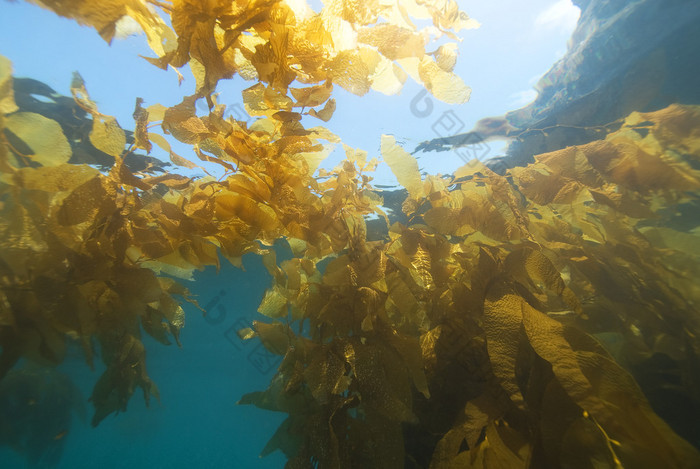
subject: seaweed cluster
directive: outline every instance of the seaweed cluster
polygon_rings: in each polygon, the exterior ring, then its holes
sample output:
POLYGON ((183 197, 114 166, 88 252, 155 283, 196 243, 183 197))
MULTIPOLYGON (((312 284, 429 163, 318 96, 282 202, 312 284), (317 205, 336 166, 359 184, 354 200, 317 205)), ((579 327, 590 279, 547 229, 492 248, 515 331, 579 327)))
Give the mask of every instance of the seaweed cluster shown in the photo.
POLYGON ((334 84, 360 95, 372 90, 394 94, 410 75, 438 98, 451 103, 466 102, 470 90, 452 73, 456 48, 448 42, 427 53, 428 41, 475 25, 452 1, 330 1, 316 14, 302 1, 86 1, 38 3, 95 28, 109 41, 126 15, 139 23, 158 57, 148 60, 164 68, 191 65, 198 91, 171 108, 136 101, 132 136, 97 108, 78 74, 71 86, 74 101, 90 122, 86 140, 114 163, 102 170, 72 161, 75 143, 56 119, 16 108, 9 60, 0 63, 0 380, 22 356, 50 366, 61 362, 68 339, 81 343, 89 364, 97 351, 107 367, 93 389, 94 426, 111 413, 123 411, 138 386, 146 399, 159 393, 147 374, 142 330, 165 344, 177 339, 185 317, 179 301, 192 299, 176 278, 190 279, 194 270, 218 264, 221 255, 237 266, 245 253, 259 253, 273 280, 258 309, 268 320, 239 333, 283 357, 268 389, 243 396, 240 402, 289 414, 262 452, 284 451, 290 468, 325 467, 696 467, 700 453, 656 414, 634 378, 667 372, 657 380, 692 404, 700 401, 698 298, 698 227, 684 225, 678 214, 697 213, 700 184, 700 108, 675 105, 652 113, 632 113, 602 140, 534 157, 536 163, 498 175, 476 160, 448 176, 421 176, 416 161, 389 136, 381 138, 381 157, 409 193, 402 206, 407 222, 390 224, 370 177, 380 160, 346 145, 346 160, 330 172, 316 168, 340 138, 322 127, 302 126, 303 114, 327 121, 335 111, 334 84), (127 156, 156 144, 169 152, 172 164, 191 168, 197 164, 173 153, 167 140, 153 129, 158 123, 163 133, 192 146, 194 156, 225 168, 224 176, 193 179, 171 171, 127 164, 127 156), (214 94, 218 81, 237 75, 257 82, 242 93, 246 110, 257 118, 250 124, 226 117, 214 94), (366 219, 383 217, 389 229, 368 241, 366 219), (285 238, 294 257, 278 263, 272 244, 285 238), (210 113, 199 117, 194 106, 198 98, 208 101, 210 113), (430 19, 434 25, 418 30, 410 18, 430 19))
POLYGON ((266 449, 285 450, 293 467, 305 467, 309 460, 319 460, 319 467, 629 467, 691 467, 698 462, 698 451, 678 436, 654 412, 634 380, 617 361, 634 370, 651 357, 665 356, 675 364, 676 380, 697 403, 697 287, 696 234, 671 228, 664 218, 681 206, 696 201, 699 181, 696 168, 700 109, 674 106, 658 112, 632 115, 604 140, 535 157, 536 163, 500 176, 475 161, 448 177, 421 177, 411 157, 386 136, 382 146, 383 156, 410 194, 403 207, 410 223, 392 225, 387 241, 366 242, 361 218, 346 223, 352 242, 322 270, 308 260, 291 259, 270 270, 277 282, 268 292, 259 311, 273 318, 290 315, 293 321, 308 321, 309 339, 283 323, 255 325, 255 334, 284 359, 268 391, 246 395, 241 401, 290 414, 266 449), (595 337, 615 338, 618 345, 607 350, 595 337))

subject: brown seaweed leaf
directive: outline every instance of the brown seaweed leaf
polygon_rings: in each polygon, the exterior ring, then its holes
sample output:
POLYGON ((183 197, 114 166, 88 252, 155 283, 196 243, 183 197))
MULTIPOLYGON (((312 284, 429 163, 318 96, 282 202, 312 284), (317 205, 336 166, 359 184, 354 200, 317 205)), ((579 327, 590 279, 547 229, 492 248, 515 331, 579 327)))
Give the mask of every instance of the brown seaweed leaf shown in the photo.
POLYGON ((383 135, 381 143, 381 151, 384 161, 388 164, 399 183, 403 187, 408 191, 410 196, 415 199, 420 199, 425 195, 417 162, 411 155, 400 147, 392 136, 387 135, 383 135))
POLYGON ((121 157, 126 145, 126 136, 114 117, 109 116, 105 117, 100 117, 94 116, 93 123, 93 127, 89 137, 91 142, 97 149, 117 158, 121 157))
POLYGON ((14 95, 12 79, 12 64, 10 60, 0 54, 0 115, 10 114, 18 109, 14 99, 14 95))
POLYGON ((105 115, 100 113, 95 102, 91 100, 86 88, 84 81, 78 72, 74 72, 71 87, 71 92, 78 105, 91 114, 93 119, 93 123, 89 138, 94 147, 114 157, 118 162, 126 147, 126 136, 114 117, 105 115))
POLYGON ((324 107, 319 111, 312 109, 307 113, 310 115, 316 117, 324 122, 328 122, 331 118, 336 108, 336 104, 334 99, 329 99, 326 103, 324 107))
POLYGON ((139 0, 101 0, 97 2, 90 0, 78 0, 68 4, 58 0, 31 0, 41 6, 49 9, 62 16, 74 19, 81 24, 92 26, 104 40, 110 43, 118 31, 119 22, 128 17, 136 21, 146 33, 149 40, 149 44, 157 54, 162 55, 164 46, 168 39, 172 39, 172 33, 159 16, 152 11, 151 6, 154 2, 139 0))
POLYGON ((523 396, 516 377, 516 368, 518 364, 518 349, 521 341, 522 323, 521 305, 524 301, 521 297, 508 291, 506 286, 501 286, 502 291, 493 288, 489 291, 489 295, 484 303, 484 327, 489 356, 492 364, 494 375, 498 378, 501 385, 514 403, 518 406, 524 405, 523 396))
POLYGON ((92 420, 92 425, 97 426, 108 414, 126 411, 127 403, 137 386, 142 387, 144 398, 147 404, 151 395, 159 398, 158 389, 146 374, 145 363, 145 350, 143 344, 136 338, 128 333, 121 336, 106 336, 101 341, 103 348, 103 357, 107 368, 96 384, 90 399, 95 407, 95 413, 92 420))
POLYGON ((177 0, 169 7, 157 3, 163 12, 170 15, 171 30, 146 2, 137 0, 111 0, 99 3, 80 2, 67 8, 56 1, 36 1, 41 5, 95 27, 106 40, 111 40, 121 19, 128 16, 136 21, 146 33, 150 46, 159 57, 147 59, 163 69, 170 65, 179 69, 189 62, 197 81, 197 93, 210 98, 219 80, 238 74, 247 79, 269 84, 286 95, 289 87, 295 80, 304 84, 333 82, 356 94, 363 95, 371 88, 390 94, 400 91, 406 76, 401 67, 439 98, 454 103, 466 102, 470 91, 448 67, 438 65, 425 51, 425 45, 431 37, 459 29, 476 26, 454 1, 429 2, 420 6, 412 2, 399 5, 384 5, 368 0, 361 0, 346 6, 343 2, 331 2, 316 14, 303 1, 290 4, 276 0, 264 0, 253 2, 193 2, 189 0, 177 0), (408 18, 413 15, 417 18, 431 18, 438 29, 418 31, 408 18), (380 15, 389 21, 368 27, 379 19, 380 15), (363 27, 358 34, 352 30, 354 22, 363 27))
POLYGON ((332 82, 328 81, 326 83, 319 85, 301 88, 290 88, 290 91, 295 100, 294 107, 309 107, 311 108, 316 107, 326 102, 331 96, 333 89, 332 82))
POLYGON ((142 107, 143 102, 143 98, 137 98, 135 109, 133 115, 136 125, 134 133, 134 145, 138 148, 144 149, 149 154, 153 146, 150 141, 147 128, 149 120, 149 114, 148 110, 142 107))
POLYGON ((72 154, 71 147, 60 126, 55 120, 47 118, 39 114, 28 112, 20 112, 11 114, 4 119, 5 130, 10 132, 25 143, 32 152, 25 156, 34 162, 43 166, 56 166, 68 162, 72 154))
POLYGON ((551 292, 562 298, 566 306, 578 313, 582 312, 579 300, 574 293, 565 283, 561 277, 560 273, 549 259, 539 250, 526 247, 521 249, 515 250, 508 255, 504 263, 504 268, 508 270, 513 276, 524 283, 530 283, 530 291, 537 292, 543 286, 551 292), (524 275, 530 280, 524 280, 524 275))
POLYGON ((623 463, 639 464, 643 459, 647 461, 657 458, 672 462, 678 467, 691 467, 700 456, 689 444, 668 430, 667 426, 654 414, 633 380, 618 365, 602 354, 598 345, 589 339, 581 340, 586 336, 568 333, 561 323, 536 310, 520 297, 511 293, 499 293, 495 290, 489 295, 495 295, 498 300, 488 300, 485 305, 485 328, 494 372, 515 404, 522 405, 522 396, 517 377, 518 372, 517 351, 524 331, 529 343, 537 354, 552 365, 552 370, 558 381, 571 399, 598 422, 605 436, 604 442, 615 440, 614 451, 623 463), (650 447, 655 448, 643 456, 639 453, 650 447), (577 349, 573 346, 588 348, 592 342, 593 347, 588 350, 577 349))
POLYGON ((483 469, 498 468, 520 468, 525 469, 530 467, 530 462, 532 447, 520 433, 512 428, 504 421, 494 421, 486 427, 484 440, 474 449, 468 452, 462 452, 450 461, 449 467, 466 467, 483 469))

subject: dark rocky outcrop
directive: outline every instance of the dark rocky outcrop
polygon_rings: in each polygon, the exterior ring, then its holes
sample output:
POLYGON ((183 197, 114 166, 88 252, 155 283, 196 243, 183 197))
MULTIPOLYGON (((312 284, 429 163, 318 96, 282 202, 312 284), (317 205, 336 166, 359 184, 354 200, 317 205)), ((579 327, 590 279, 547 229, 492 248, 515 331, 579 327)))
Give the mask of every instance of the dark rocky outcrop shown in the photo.
POLYGON ((634 111, 649 111, 663 108, 673 103, 700 104, 700 88, 697 84, 700 71, 700 3, 696 0, 573 0, 581 10, 579 22, 570 40, 567 53, 542 77, 537 86, 538 96, 529 106, 507 113, 505 117, 483 119, 471 132, 422 143, 415 151, 443 151, 472 143, 474 134, 484 138, 501 137, 515 138, 508 148, 507 156, 491 163, 495 166, 507 167, 528 164, 534 155, 598 139, 616 128, 615 122, 634 111))

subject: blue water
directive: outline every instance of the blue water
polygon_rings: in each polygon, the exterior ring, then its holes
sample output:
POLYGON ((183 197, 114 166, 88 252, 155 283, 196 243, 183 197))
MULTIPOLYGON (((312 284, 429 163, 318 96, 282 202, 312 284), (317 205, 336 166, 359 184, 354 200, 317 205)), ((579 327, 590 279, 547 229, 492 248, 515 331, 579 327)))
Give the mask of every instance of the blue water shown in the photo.
MULTIPOLYGON (((129 403, 127 412, 109 416, 96 428, 91 428, 92 405, 86 404, 87 418, 82 419, 75 414, 69 431, 63 438, 63 454, 56 468, 74 469, 99 467, 113 469, 140 467, 177 468, 201 467, 258 468, 278 468, 284 465, 284 457, 279 451, 260 460, 259 454, 285 415, 236 404, 244 393, 266 389, 281 359, 264 352, 259 340, 241 341, 234 331, 249 326, 252 319, 260 318, 256 311, 265 289, 269 286, 269 276, 258 256, 249 255, 244 258, 245 272, 223 261, 219 275, 213 267, 195 275, 195 282, 185 282, 202 306, 209 306, 210 314, 206 317, 192 305, 184 303, 187 321, 181 335, 182 349, 175 345, 163 346, 144 334, 143 340, 147 350, 148 373, 159 388, 161 400, 151 399, 150 408, 145 406, 141 391, 137 389, 129 403)), ((71 377, 80 388, 86 401, 102 369, 98 358, 95 371, 91 371, 78 350, 59 369, 71 377)), ((26 460, 6 447, 0 447, 0 468, 49 467, 48 463, 30 466, 26 460)))

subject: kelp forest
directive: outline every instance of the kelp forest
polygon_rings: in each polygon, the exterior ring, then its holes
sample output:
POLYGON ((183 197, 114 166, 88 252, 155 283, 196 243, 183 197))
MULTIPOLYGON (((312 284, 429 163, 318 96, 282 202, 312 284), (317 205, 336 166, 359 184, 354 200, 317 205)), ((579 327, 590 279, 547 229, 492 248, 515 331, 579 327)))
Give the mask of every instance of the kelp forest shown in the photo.
MULTIPOLYGON (((338 87, 357 95, 398 93, 408 78, 421 84, 437 99, 454 105, 468 102, 470 89, 454 71, 459 33, 474 22, 453 0, 327 0, 317 13, 302 0, 79 0, 34 2, 94 29, 109 43, 122 17, 130 17, 146 33, 153 66, 176 71, 188 66, 196 80, 196 92, 170 108, 134 97, 134 121, 123 128, 89 94, 90 85, 76 73, 60 114, 45 113, 21 91, 38 83, 13 77, 11 60, 0 57, 0 386, 11 378, 20 359, 50 368, 62 363, 68 344, 80 344, 87 366, 105 363, 89 397, 94 427, 109 415, 126 411, 131 399, 153 400, 160 392, 148 373, 144 333, 163 343, 188 348, 178 335, 185 324, 183 302, 197 303, 186 287, 194 271, 228 262, 239 267, 244 254, 260 255, 271 280, 258 311, 268 319, 238 332, 243 339, 260 342, 282 359, 267 389, 250 389, 237 403, 287 415, 260 453, 284 452, 288 468, 700 468, 698 433, 661 418, 651 404, 677 396, 698 406, 700 395, 700 107, 676 105, 648 113, 635 112, 601 129, 598 140, 535 156, 534 163, 497 173, 476 159, 449 175, 421 175, 416 159, 389 134, 382 137, 377 155, 344 145, 345 160, 333 170, 318 169, 322 161, 343 139, 322 126, 343 109, 332 97, 338 87), (371 175, 379 164, 387 164, 406 193, 398 222, 388 211, 371 175), (236 121, 217 100, 217 85, 227 79, 250 81, 241 99, 253 121, 236 121), (220 166, 223 176, 191 177, 186 169, 220 166), (170 155, 169 163, 147 156, 156 146, 170 155), (176 154, 169 140, 191 147, 189 154, 176 154), (293 255, 282 260, 276 248, 282 243, 293 255)), ((2 422, 0 434, 11 431, 11 422, 2 422)))

